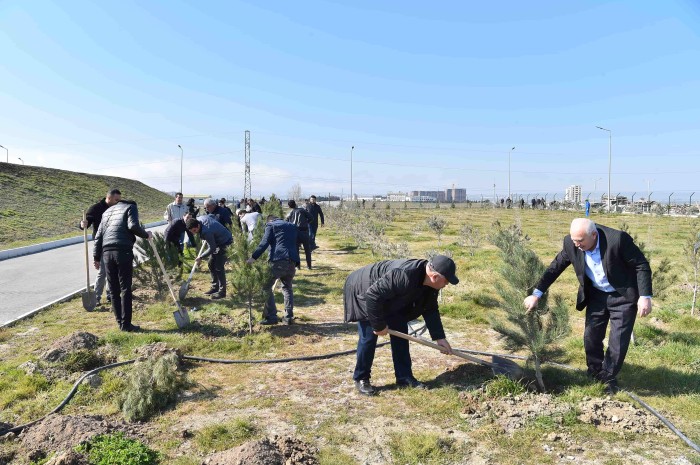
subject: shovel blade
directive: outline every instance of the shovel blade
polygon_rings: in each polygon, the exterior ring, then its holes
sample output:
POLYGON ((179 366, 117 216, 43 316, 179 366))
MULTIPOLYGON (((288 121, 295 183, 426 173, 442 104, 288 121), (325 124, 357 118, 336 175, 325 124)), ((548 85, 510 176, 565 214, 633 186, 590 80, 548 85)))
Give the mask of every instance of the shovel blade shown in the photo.
POLYGON ((513 380, 519 380, 523 378, 524 373, 522 368, 518 364, 513 361, 506 358, 494 355, 492 357, 492 364, 490 365, 494 374, 497 375, 504 375, 513 380))
POLYGON ((96 306, 96 298, 95 293, 91 291, 86 291, 88 292, 83 292, 82 297, 82 303, 85 310, 90 311, 94 310, 96 306))
POLYGON ((178 296, 180 300, 184 300, 188 292, 189 288, 189 280, 181 285, 178 296))
POLYGON ((179 329, 185 328, 190 324, 190 320, 189 315, 186 309, 182 307, 178 307, 180 308, 173 313, 174 318, 179 329))

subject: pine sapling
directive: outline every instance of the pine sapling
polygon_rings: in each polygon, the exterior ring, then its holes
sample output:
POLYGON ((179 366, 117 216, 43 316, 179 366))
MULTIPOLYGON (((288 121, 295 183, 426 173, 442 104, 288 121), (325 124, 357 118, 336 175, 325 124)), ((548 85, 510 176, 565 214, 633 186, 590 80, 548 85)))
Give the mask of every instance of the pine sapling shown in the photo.
POLYGON ((231 273, 226 273, 237 298, 241 299, 246 306, 248 311, 249 333, 252 333, 253 307, 263 307, 266 299, 266 286, 272 277, 269 265, 264 255, 250 265, 246 263, 259 243, 264 231, 263 225, 259 224, 254 230, 253 240, 249 242, 247 235, 238 230, 233 231, 234 240, 232 245, 227 251, 229 262, 231 266, 231 273))
POLYGON ((552 345, 570 333, 569 314, 561 296, 554 296, 551 303, 547 292, 540 298, 538 308, 530 312, 526 311, 523 304, 524 299, 531 294, 539 278, 547 268, 527 244, 528 239, 516 225, 504 230, 497 221, 494 234, 490 240, 500 249, 503 263, 499 271, 504 281, 497 288, 502 300, 503 315, 491 317, 491 324, 494 330, 500 334, 507 350, 513 351, 527 349, 534 364, 536 378, 540 390, 545 391, 541 368, 543 362, 555 358, 558 352, 552 345))

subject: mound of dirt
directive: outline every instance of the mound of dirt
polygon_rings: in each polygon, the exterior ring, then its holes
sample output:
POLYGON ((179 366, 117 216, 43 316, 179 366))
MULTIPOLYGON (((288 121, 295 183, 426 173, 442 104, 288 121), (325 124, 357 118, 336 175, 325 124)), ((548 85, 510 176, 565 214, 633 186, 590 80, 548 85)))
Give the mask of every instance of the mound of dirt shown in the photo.
POLYGON ((66 451, 58 454, 49 459, 44 465, 90 465, 89 461, 85 455, 74 451, 66 451))
POLYGON ((122 431, 130 435, 136 435, 136 430, 131 425, 112 423, 106 420, 101 416, 78 416, 51 414, 40 422, 25 430, 20 435, 21 443, 27 454, 33 460, 44 457, 50 452, 61 452, 70 450, 75 446, 97 435, 118 431, 122 431))
POLYGON ((579 411, 578 419, 582 422, 591 424, 605 431, 621 433, 656 434, 669 434, 660 421, 650 413, 631 404, 606 398, 584 398, 582 402, 575 406, 557 400, 549 394, 524 393, 519 395, 485 400, 477 395, 468 392, 459 396, 466 402, 461 416, 473 426, 477 426, 486 422, 496 423, 507 433, 511 434, 539 417, 548 417, 558 424, 562 423, 564 414, 575 408, 579 411))
POLYGON ((137 356, 137 361, 143 361, 150 358, 153 359, 159 358, 167 354, 174 353, 178 357, 178 361, 181 362, 181 353, 179 349, 168 347, 166 343, 162 342, 158 342, 138 347, 133 351, 137 356))
POLYGON ((632 404, 609 399, 587 398, 578 406, 580 413, 578 419, 585 423, 592 424, 604 431, 620 433, 657 434, 672 435, 657 418, 645 410, 637 408, 632 404))
POLYGON ((316 456, 318 452, 316 448, 296 439, 289 437, 280 438, 276 437, 272 439, 266 438, 254 441, 250 441, 236 448, 213 454, 209 456, 203 461, 201 465, 319 465, 316 456))
POLYGON ((98 337, 90 333, 84 332, 77 332, 55 341, 49 349, 40 356, 40 359, 49 362, 59 362, 64 360, 70 354, 80 350, 95 350, 97 347, 98 337))

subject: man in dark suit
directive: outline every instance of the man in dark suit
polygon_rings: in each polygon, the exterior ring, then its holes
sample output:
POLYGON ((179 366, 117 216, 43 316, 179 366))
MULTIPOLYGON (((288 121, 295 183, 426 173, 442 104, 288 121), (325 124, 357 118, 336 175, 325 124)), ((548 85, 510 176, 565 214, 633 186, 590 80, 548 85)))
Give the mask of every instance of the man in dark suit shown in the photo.
POLYGON ((569 235, 564 238, 562 249, 545 272, 531 295, 525 299, 524 304, 528 312, 536 308, 540 297, 569 265, 573 264, 579 283, 576 305, 577 311, 586 308, 584 344, 589 375, 605 384, 608 392, 617 392, 617 377, 626 356, 636 316, 644 317, 652 311, 651 297, 652 293, 651 269, 647 260, 628 234, 622 231, 598 225, 586 218, 578 218, 572 221, 569 235), (603 343, 609 321, 611 326, 607 352, 603 352, 603 343))

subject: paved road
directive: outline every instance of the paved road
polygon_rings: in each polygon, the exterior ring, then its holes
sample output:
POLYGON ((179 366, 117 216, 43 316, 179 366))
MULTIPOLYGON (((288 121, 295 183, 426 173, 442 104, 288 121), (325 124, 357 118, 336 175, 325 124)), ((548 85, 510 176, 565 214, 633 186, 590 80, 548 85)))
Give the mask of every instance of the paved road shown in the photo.
MULTIPOLYGON (((29 255, 0 261, 0 325, 17 318, 29 312, 59 299, 69 294, 85 288, 86 284, 84 243, 80 243, 29 255)), ((91 265, 90 274, 92 285, 96 276, 96 271, 91 265)), ((154 232, 164 231, 165 225, 148 229, 154 232)), ((89 247, 90 258, 92 263, 92 243, 89 247)))

